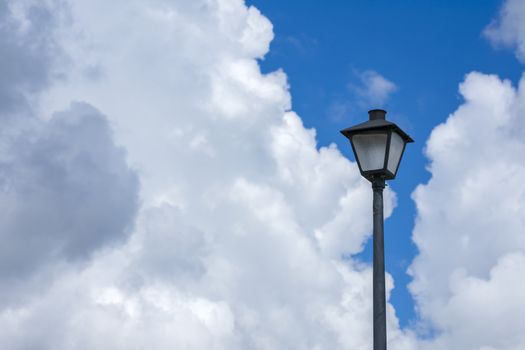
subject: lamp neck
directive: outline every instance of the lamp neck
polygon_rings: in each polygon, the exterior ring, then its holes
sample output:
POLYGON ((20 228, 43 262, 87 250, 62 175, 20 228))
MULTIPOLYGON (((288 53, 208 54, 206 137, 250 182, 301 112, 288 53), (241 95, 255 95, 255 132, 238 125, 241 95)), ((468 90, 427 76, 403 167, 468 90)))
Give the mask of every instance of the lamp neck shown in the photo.
POLYGON ((372 179, 372 187, 374 191, 378 191, 376 190, 382 191, 385 187, 385 179, 382 177, 377 176, 372 179))

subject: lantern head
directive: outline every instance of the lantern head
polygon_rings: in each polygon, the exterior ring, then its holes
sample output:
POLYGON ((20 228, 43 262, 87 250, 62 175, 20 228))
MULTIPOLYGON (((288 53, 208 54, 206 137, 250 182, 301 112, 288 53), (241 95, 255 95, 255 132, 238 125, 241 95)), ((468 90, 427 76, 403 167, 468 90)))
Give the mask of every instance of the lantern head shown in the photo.
POLYGON ((379 109, 369 110, 369 121, 345 129, 340 132, 349 139, 362 176, 370 181, 378 177, 386 180, 390 180, 395 178, 406 144, 413 142, 412 138, 404 132, 395 124, 385 119, 386 111, 379 109))

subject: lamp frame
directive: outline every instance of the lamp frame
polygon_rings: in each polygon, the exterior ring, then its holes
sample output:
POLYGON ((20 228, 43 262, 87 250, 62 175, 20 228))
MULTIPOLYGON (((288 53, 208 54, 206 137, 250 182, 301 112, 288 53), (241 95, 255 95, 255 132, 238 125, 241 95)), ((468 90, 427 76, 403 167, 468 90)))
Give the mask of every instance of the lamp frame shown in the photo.
POLYGON ((386 111, 378 109, 369 111, 370 120, 360 124, 345 129, 340 131, 350 141, 352 149, 360 171, 361 175, 371 182, 376 178, 381 178, 385 180, 391 180, 395 178, 405 151, 406 145, 408 143, 414 142, 412 138, 407 134, 398 126, 395 123, 385 120, 386 111), (385 155, 382 169, 367 170, 363 170, 362 165, 352 139, 357 135, 365 135, 368 134, 386 134, 387 136, 385 155), (394 131, 403 139, 403 146, 399 160, 394 173, 388 170, 388 159, 390 154, 391 138, 394 131))
POLYGON ((393 174, 389 169, 388 171, 388 163, 390 152, 391 140, 393 129, 389 128, 390 129, 377 129, 369 130, 358 133, 351 136, 350 140, 351 146, 359 168, 361 175, 370 181, 375 177, 379 176, 384 178, 386 180, 391 180, 395 178, 405 150, 407 141, 404 141, 400 157, 395 170, 393 174), (385 156, 383 162, 383 167, 380 169, 367 170, 363 170, 361 163, 352 138, 357 135, 365 135, 368 134, 387 134, 385 156))

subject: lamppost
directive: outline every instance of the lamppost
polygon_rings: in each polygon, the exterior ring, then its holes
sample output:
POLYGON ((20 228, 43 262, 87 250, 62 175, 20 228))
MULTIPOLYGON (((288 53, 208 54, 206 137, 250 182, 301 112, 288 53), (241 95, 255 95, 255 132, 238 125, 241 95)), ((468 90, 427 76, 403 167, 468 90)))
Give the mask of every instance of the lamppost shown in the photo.
POLYGON ((385 180, 391 180, 395 178, 406 144, 413 142, 412 138, 404 132, 394 123, 385 120, 386 111, 379 109, 369 110, 369 121, 345 129, 340 132, 349 139, 362 176, 372 183, 373 195, 373 345, 373 350, 386 350, 386 308, 385 285, 384 244, 383 191, 385 184, 385 180))

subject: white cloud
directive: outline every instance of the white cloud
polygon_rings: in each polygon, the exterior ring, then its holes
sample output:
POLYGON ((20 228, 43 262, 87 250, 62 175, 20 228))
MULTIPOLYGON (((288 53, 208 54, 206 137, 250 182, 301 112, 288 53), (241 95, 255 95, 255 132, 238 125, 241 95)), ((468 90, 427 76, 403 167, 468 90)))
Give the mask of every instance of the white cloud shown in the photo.
POLYGON ((510 47, 516 50, 516 54, 520 61, 525 62, 525 3, 521 0, 507 0, 503 5, 498 16, 484 31, 484 35, 490 40, 493 45, 498 46, 510 47))
MULTIPOLYGON (((410 268, 414 280, 410 285, 421 319, 421 327, 431 329, 434 336, 417 345, 422 349, 450 349, 517 350, 525 347, 525 327, 521 319, 525 309, 523 298, 525 287, 522 278, 525 266, 525 241, 523 234, 525 223, 525 166, 521 156, 525 151, 525 78, 521 77, 518 88, 513 87, 510 81, 489 75, 474 72, 467 75, 460 87, 460 92, 465 101, 444 123, 434 128, 426 146, 426 153, 430 161, 429 170, 433 176, 426 185, 419 185, 413 195, 418 212, 413 237, 420 251, 410 268)), ((504 3, 498 19, 486 28, 484 33, 494 45, 503 45, 515 48, 519 59, 524 60, 525 36, 525 7, 522 1, 509 0, 504 3)))
POLYGON ((2 196, 0 200, 3 247, 1 257, 3 261, 0 276, 15 274, 19 276, 26 270, 31 270, 50 257, 63 256, 69 260, 84 258, 96 247, 121 236, 126 228, 131 228, 137 205, 137 191, 138 185, 136 175, 126 167, 124 150, 115 147, 105 118, 90 106, 77 103, 68 110, 59 113, 49 121, 35 128, 27 129, 6 146, 5 153, 0 162, 0 176, 2 187, 2 196))
MULTIPOLYGON (((72 101, 85 101, 109 118, 117 144, 128 152, 128 159, 140 178, 140 207, 134 232, 126 243, 116 247, 102 240, 81 266, 61 260, 52 284, 32 298, 0 310, 0 348, 81 349, 167 349, 176 346, 181 349, 369 349, 371 336, 370 269, 340 256, 359 252, 370 231, 371 185, 361 178, 354 164, 345 159, 334 145, 317 149, 314 130, 305 129, 300 119, 292 110, 285 73, 279 71, 262 75, 256 60, 266 53, 273 35, 270 22, 255 9, 238 0, 164 1, 65 1, 65 6, 51 11, 60 17, 52 38, 68 60, 60 75, 50 79, 44 90, 29 101, 44 125, 75 123, 75 110, 51 118, 56 110, 66 110, 72 101)), ((95 169, 101 167, 117 179, 128 171, 118 148, 107 146, 105 155, 95 154, 95 169), (107 161, 117 152, 118 172, 107 161)), ((392 306, 388 309, 391 349, 414 349, 413 337, 399 330, 392 306)), ((74 154, 90 151, 81 136, 86 132, 82 126, 62 148, 74 154)), ((96 152, 111 142, 99 136, 107 132, 107 125, 98 127, 89 137, 96 152)), ((116 198, 127 203, 127 197, 103 187, 95 192, 104 194, 107 206, 116 198)), ((394 205, 394 195, 387 191, 386 202, 388 214, 394 205)), ((103 237, 121 236, 120 226, 103 237)), ((60 135, 51 134, 48 141, 54 143, 60 135)), ((65 164, 78 171, 76 162, 65 164)), ((70 209, 85 213, 72 203, 70 209)), ((79 225, 90 221, 80 216, 79 225)), ((101 178, 97 173, 91 177, 95 181, 101 178)), ((104 213, 117 211, 109 207, 104 213)))
MULTIPOLYGON (((370 233, 370 186, 333 145, 317 149, 314 130, 306 129, 292 110, 285 73, 262 74, 256 60, 266 53, 273 35, 270 21, 241 1, 101 1, 52 3, 35 7, 17 2, 0 2, 2 21, 0 44, 11 73, 0 84, 0 97, 4 102, 0 115, 8 127, 0 129, 2 232, 10 243, 2 246, 3 273, 12 273, 19 282, 2 286, 0 313, 0 349, 86 349, 184 349, 369 349, 371 345, 371 268, 339 257, 358 253, 370 233), (45 238, 34 251, 26 244, 28 227, 36 224, 45 238), (140 180, 140 209, 135 217, 137 188, 136 175, 140 180), (137 173, 127 168, 126 158, 137 173)), ((522 322, 524 286, 517 277, 524 274, 523 206, 525 170, 518 157, 525 151, 525 126, 523 122, 525 81, 517 89, 496 77, 473 72, 460 87, 466 102, 431 134, 427 147, 432 179, 413 193, 419 212, 413 238, 421 251, 411 267, 414 280, 412 287, 423 322, 438 332, 434 339, 416 341, 414 334, 399 329, 392 305, 388 305, 390 349, 522 349, 524 342, 522 322)), ((362 73, 362 85, 355 90, 366 103, 383 104, 396 86, 374 71, 362 73)), ((395 205, 394 193, 386 192, 387 215, 395 205)), ((388 293, 394 286, 388 276, 388 293)))
POLYGON ((56 113, 47 122, 37 118, 34 109, 36 96, 48 87, 58 70, 56 66, 63 56, 55 41, 54 35, 58 20, 52 14, 54 8, 38 3, 31 5, 25 10, 16 3, 0 2, 0 8, 2 57, 0 65, 4 70, 0 88, 0 117, 3 127, 0 133, 0 237, 0 309, 4 310, 45 291, 63 264, 77 265, 87 263, 95 252, 109 245, 121 243, 130 235, 138 205, 138 180, 136 174, 127 166, 125 150, 114 145, 112 132, 105 117, 97 110, 85 103, 72 103, 56 113))
POLYGON ((359 85, 350 84, 349 89, 357 95, 358 103, 368 106, 372 105, 378 107, 383 106, 393 92, 397 91, 397 86, 392 82, 387 79, 380 74, 372 70, 366 70, 357 74, 360 81, 359 85))
POLYGON ((459 87, 465 101, 445 122, 434 129, 427 143, 426 152, 431 162, 429 166, 432 177, 428 184, 419 186, 413 196, 417 206, 418 215, 414 232, 414 240, 420 251, 410 269, 414 278, 411 289, 415 296, 418 309, 424 322, 437 331, 436 339, 425 343, 429 349, 520 349, 525 345, 525 327, 520 320, 524 310, 523 294, 524 286, 519 276, 523 275, 525 246, 523 235, 525 212, 525 166, 520 155, 525 152, 525 79, 521 80, 518 88, 514 89, 509 81, 501 80, 497 76, 471 73, 459 87))

